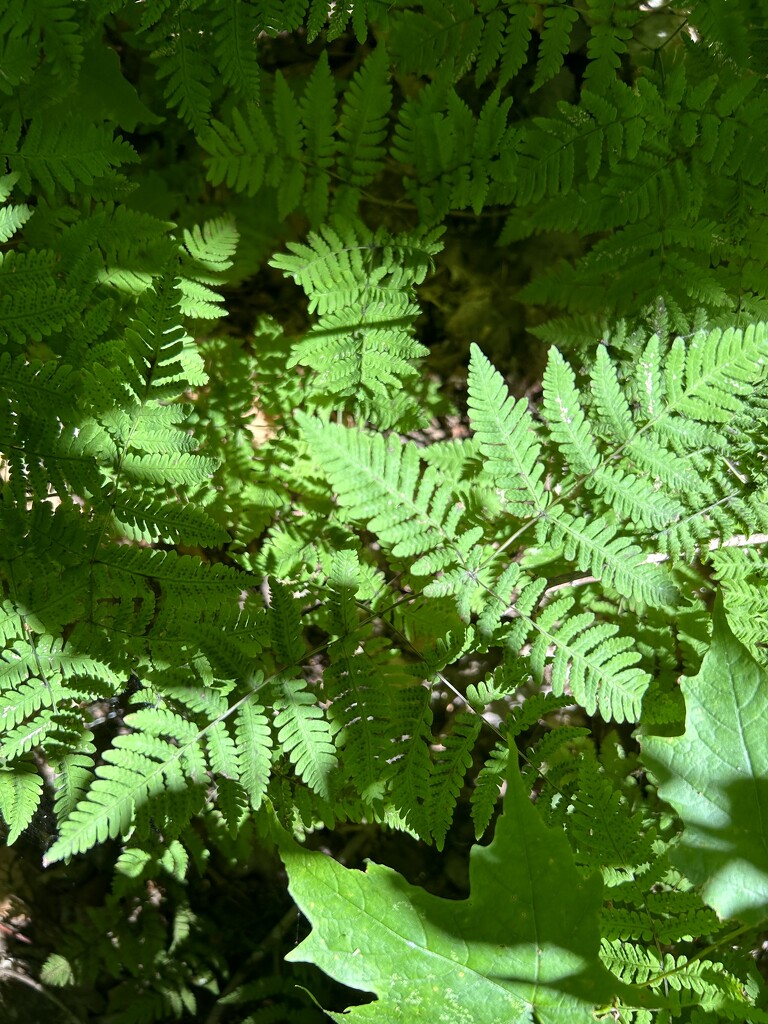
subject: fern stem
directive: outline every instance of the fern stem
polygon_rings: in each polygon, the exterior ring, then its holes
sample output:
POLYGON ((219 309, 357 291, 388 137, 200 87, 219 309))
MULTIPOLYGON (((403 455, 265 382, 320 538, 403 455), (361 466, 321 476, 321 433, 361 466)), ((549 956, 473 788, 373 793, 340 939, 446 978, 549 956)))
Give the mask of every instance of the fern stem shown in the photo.
POLYGON ((753 929, 754 925, 743 925, 724 936, 719 940, 706 947, 688 959, 683 963, 641 983, 636 984, 638 988, 654 986, 685 969, 692 963, 701 960, 724 945, 730 943, 736 938, 753 929))

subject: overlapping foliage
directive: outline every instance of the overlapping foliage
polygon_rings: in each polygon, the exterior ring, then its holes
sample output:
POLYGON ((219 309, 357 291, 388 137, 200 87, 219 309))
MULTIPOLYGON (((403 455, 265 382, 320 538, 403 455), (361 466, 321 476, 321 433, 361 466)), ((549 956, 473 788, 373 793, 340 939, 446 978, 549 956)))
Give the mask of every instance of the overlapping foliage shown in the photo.
POLYGON ((216 848, 233 863, 256 843, 280 843, 296 900, 316 930, 300 952, 339 979, 381 998, 354 1011, 358 1019, 508 1019, 661 1021, 767 1020, 768 1001, 753 958, 765 917, 765 753, 766 535, 766 134, 768 10, 762 2, 666 4, 508 0, 325 4, 316 0, 43 2, 0 14, 0 242, 0 529, 0 814, 13 844, 50 802, 55 820, 49 867, 106 849, 115 881, 102 906, 81 914, 44 965, 41 980, 79 1013, 119 1022, 211 1018, 318 1019, 278 978, 231 976, 184 893, 216 848), (504 379, 516 355, 469 344, 465 415, 455 410, 420 335, 444 248, 478 236, 523 268, 512 286, 531 332, 551 344, 542 376, 522 397, 504 379), (379 826, 443 848, 466 813, 479 841, 491 828, 507 789, 493 844, 473 850, 470 899, 452 906, 373 865, 365 877, 293 846, 316 832, 379 826), (238 328, 251 289, 298 287, 307 302, 295 311, 279 300, 238 328), (136 910, 139 938, 126 926, 121 900, 144 906, 161 891, 174 903, 166 925, 136 910), (451 985, 416 983, 439 962, 451 985), (96 1007, 83 994, 107 987, 108 1000, 96 1007), (347 922, 352 895, 366 915, 347 922))

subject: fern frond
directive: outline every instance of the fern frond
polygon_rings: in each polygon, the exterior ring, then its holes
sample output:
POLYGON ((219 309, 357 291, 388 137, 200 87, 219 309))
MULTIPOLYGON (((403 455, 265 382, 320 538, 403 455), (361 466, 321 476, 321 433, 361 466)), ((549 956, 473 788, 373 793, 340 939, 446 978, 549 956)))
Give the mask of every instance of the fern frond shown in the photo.
POLYGON ((439 473, 431 466, 421 474, 419 452, 414 444, 387 443, 383 437, 301 416, 300 423, 313 451, 322 459, 323 473, 329 480, 350 517, 366 523, 394 558, 411 558, 410 571, 418 576, 441 572, 444 576, 429 589, 429 594, 473 594, 479 588, 476 576, 464 567, 470 559, 482 560, 475 546, 482 533, 481 527, 462 528, 463 509, 450 488, 440 483, 439 473))
POLYGON ((453 89, 446 90, 438 83, 434 83, 405 102, 400 109, 390 152, 394 159, 405 165, 410 173, 404 182, 407 196, 417 207, 422 223, 437 223, 451 209, 471 209, 477 214, 488 204, 508 202, 511 194, 516 162, 516 129, 507 123, 511 105, 509 98, 502 99, 499 91, 495 89, 476 116, 453 89))
POLYGON ((68 749, 59 756, 52 759, 55 773, 54 792, 54 808, 57 820, 60 823, 69 817, 74 810, 85 797, 86 792, 93 778, 95 746, 87 733, 83 733, 78 744, 68 749))
POLYGON ((412 299, 413 287, 422 281, 439 246, 434 233, 406 235, 389 238, 386 233, 347 229, 342 236, 325 227, 320 235, 310 234, 309 245, 290 243, 292 254, 273 257, 272 264, 294 277, 310 297, 310 308, 317 308, 321 315, 305 340, 295 345, 289 366, 302 362, 317 372, 309 392, 326 404, 340 397, 369 397, 372 417, 391 409, 392 395, 401 387, 403 379, 415 375, 414 360, 427 351, 413 336, 413 325, 420 310, 412 299))
POLYGON ((250 696, 238 708, 235 722, 238 756, 238 777, 252 807, 255 811, 260 807, 267 789, 271 766, 272 732, 264 709, 254 696, 250 696))
POLYGON ((308 692, 304 681, 284 679, 276 686, 277 694, 273 704, 277 712, 274 724, 281 751, 289 757, 301 779, 324 800, 331 801, 335 786, 334 776, 338 765, 335 749, 328 724, 312 693, 308 692))
POLYGON ((507 776, 509 759, 509 746, 505 743, 497 743, 491 752, 488 759, 477 775, 471 797, 471 812, 476 839, 480 839, 486 832, 501 793, 502 786, 507 776))
POLYGON ((588 486, 604 497, 608 507, 612 508, 617 518, 629 524, 646 528, 650 530, 664 530, 684 515, 684 506, 672 497, 657 489, 651 481, 644 477, 638 476, 607 466, 602 466, 588 482, 588 486))
POLYGON ((331 172, 334 165, 337 146, 335 134, 336 110, 336 89, 326 51, 322 52, 307 82, 300 104, 302 122, 305 134, 305 148, 307 167, 307 177, 305 202, 311 227, 318 228, 328 214, 331 172))
POLYGON ((245 117, 237 107, 231 113, 232 127, 214 118, 200 134, 200 143, 209 155, 204 160, 209 181, 215 186, 224 182, 234 190, 252 196, 258 192, 264 182, 267 158, 276 152, 273 132, 261 109, 253 103, 248 103, 245 117))
MULTIPOLYGON (((4 204, 0 210, 0 244, 7 242, 27 221, 32 214, 31 208, 25 204, 15 204, 9 206, 4 204)), ((6 203, 18 178, 16 174, 0 176, 0 203, 6 203)))
POLYGON ((608 0, 590 0, 589 10, 591 23, 591 33, 587 45, 587 54, 589 61, 585 73, 588 84, 597 91, 604 90, 614 82, 621 65, 621 60, 633 35, 633 26, 643 18, 642 12, 635 9, 633 5, 615 4, 608 0))
POLYGON ((53 274, 46 274, 42 264, 49 261, 48 254, 28 254, 25 259, 5 257, 0 268, 0 280, 3 286, 3 293, 0 297, 0 343, 15 342, 20 345, 27 339, 41 340, 46 337, 56 334, 79 315, 82 304, 74 290, 57 283, 53 274), (32 273, 25 281, 23 271, 33 269, 41 273, 32 273), (22 280, 14 279, 16 270, 22 271, 22 280))
POLYGON ((380 43, 367 58, 353 77, 345 90, 339 117, 338 132, 339 140, 336 170, 343 182, 355 191, 368 186, 383 168, 385 151, 382 144, 386 136, 386 124, 392 101, 392 92, 389 80, 389 61, 385 47, 380 43))
POLYGON ((470 423, 481 452, 485 457, 484 470, 488 472, 496 486, 504 488, 506 508, 512 513, 521 517, 534 517, 547 507, 547 499, 543 482, 544 464, 540 445, 537 441, 527 401, 522 398, 516 402, 510 397, 503 380, 477 346, 473 344, 468 378, 470 423))
POLYGON ((557 74, 563 64, 565 55, 569 48, 572 29, 579 16, 578 10, 565 4, 554 4, 546 7, 541 35, 536 72, 531 90, 536 91, 557 74))
POLYGON ((115 137, 110 126, 69 118, 47 118, 38 115, 29 122, 22 145, 17 144, 22 122, 15 118, 10 121, 4 140, 4 147, 9 153, 8 161, 11 171, 17 174, 20 187, 28 193, 34 180, 45 192, 52 193, 58 188, 71 192, 87 189, 95 184, 99 178, 123 164, 136 162, 138 157, 134 149, 125 141, 115 137))
POLYGON ((719 963, 704 959, 689 958, 668 953, 660 955, 638 943, 601 939, 600 959, 622 981, 632 984, 649 985, 652 991, 663 986, 667 992, 671 989, 669 998, 673 1006, 704 1005, 717 1010, 722 1008, 728 1019, 737 1019, 740 1012, 749 1017, 749 1001, 744 987, 719 963))
POLYGON ((544 397, 543 408, 553 438, 559 447, 561 454, 574 472, 585 475, 594 472, 600 461, 598 453, 582 410, 573 371, 557 349, 551 348, 543 381, 544 397))
POLYGON ((336 734, 335 739, 345 777, 353 781, 355 791, 367 806, 380 802, 384 794, 385 778, 388 773, 387 762, 390 752, 389 724, 392 704, 392 685, 386 674, 392 669, 386 663, 391 655, 386 647, 379 651, 373 641, 368 641, 361 651, 354 650, 355 640, 335 643, 331 648, 331 665, 325 670, 323 684, 331 703, 329 717, 336 734))
POLYGON ((398 701, 392 707, 393 716, 390 731, 394 739, 391 748, 391 774, 390 781, 391 801, 394 807, 401 815, 408 828, 423 838, 430 836, 426 811, 432 767, 430 753, 432 714, 429 704, 429 693, 424 687, 414 687, 401 691, 398 701))
POLYGON ((590 868, 597 864, 603 871, 605 883, 609 885, 618 871, 630 872, 636 865, 641 865, 651 857, 651 848, 656 831, 644 827, 642 811, 631 812, 624 797, 597 768, 594 762, 585 759, 582 763, 569 826, 570 837, 576 848, 579 861, 590 868))
POLYGON ((438 850, 442 850, 453 816, 454 809, 467 772, 472 763, 472 753, 483 720, 474 713, 466 712, 455 717, 449 734, 441 738, 440 748, 436 753, 430 779, 429 792, 426 810, 429 830, 435 841, 438 850))
POLYGON ((193 18, 188 21, 180 6, 173 19, 169 19, 169 33, 152 55, 157 64, 157 76, 159 80, 167 79, 165 95, 170 107, 177 107, 182 118, 199 137, 204 132, 210 120, 212 68, 202 47, 197 20, 193 18))
POLYGON ((551 684, 553 693, 559 697, 568 689, 579 703, 592 715, 598 710, 605 719, 637 721, 640 716, 643 695, 650 682, 650 675, 638 665, 640 655, 629 637, 620 636, 618 628, 614 623, 596 621, 594 614, 588 611, 571 614, 575 598, 566 595, 555 601, 536 616, 531 623, 537 635, 531 648, 530 663, 532 674, 537 681, 543 681, 545 666, 551 664, 551 684))
POLYGON ((425 0, 420 5, 422 11, 406 11, 398 18, 394 28, 392 44, 399 56, 400 63, 404 70, 424 75, 431 75, 441 71, 451 82, 460 77, 471 63, 483 33, 483 19, 479 16, 470 0, 460 0, 449 5, 441 3, 437 0, 425 0))
POLYGON ((681 339, 676 340, 669 355, 669 367, 665 382, 666 400, 670 409, 703 423, 728 423, 743 407, 744 398, 751 393, 757 380, 765 379, 765 367, 768 360, 768 329, 765 324, 756 324, 743 331, 734 328, 697 334, 687 344, 681 339))
POLYGON ((261 74, 257 57, 257 36, 261 28, 258 8, 232 0, 217 0, 211 12, 211 24, 215 39, 214 53, 217 67, 224 80, 235 92, 253 102, 258 102, 260 91, 261 74))
MULTIPOLYGON (((112 512, 119 527, 135 540, 154 542, 160 540, 212 548, 227 542, 230 538, 229 534, 204 511, 189 504, 171 504, 152 499, 146 495, 132 494, 126 489, 111 501, 112 512)), ((210 475, 206 473, 203 477, 206 481, 210 475)), ((167 482, 167 477, 161 477, 162 482, 167 482)))
POLYGON ((576 563, 581 570, 588 571, 624 596, 657 608, 675 602, 677 598, 676 588, 663 568, 647 561, 643 550, 628 537, 619 535, 611 523, 598 519, 590 521, 582 517, 575 518, 555 505, 547 514, 546 522, 553 538, 563 545, 565 558, 576 563))
POLYGON ((358 225, 333 228, 326 226, 318 233, 309 233, 307 244, 289 243, 290 254, 274 255, 270 264, 293 278, 305 292, 310 300, 309 311, 322 315, 340 310, 357 302, 381 300, 423 282, 433 265, 433 257, 443 248, 438 241, 440 230, 416 234, 406 233, 392 237, 383 228, 374 233, 358 225))
POLYGON ((172 590, 194 592, 235 591, 242 586, 243 574, 234 568, 220 564, 208 564, 188 555, 179 555, 174 551, 164 551, 121 546, 105 549, 97 561, 110 570, 141 578, 153 579, 172 590))
POLYGON ((655 941, 667 945, 689 940, 694 936, 717 933, 721 924, 715 912, 703 905, 698 893, 669 890, 644 894, 642 909, 638 910, 615 904, 605 908, 601 916, 602 934, 607 939, 642 940, 649 943, 655 941))
POLYGON ((183 828, 192 812, 196 784, 202 785, 205 763, 199 748, 199 733, 195 724, 168 710, 148 709, 126 715, 126 724, 132 731, 116 738, 112 747, 104 753, 105 763, 96 767, 95 776, 85 797, 61 824, 59 837, 46 855, 46 863, 53 863, 89 849, 95 844, 126 833, 137 813, 146 818, 148 800, 152 803, 152 814, 162 823, 173 823, 174 829, 183 828))
POLYGON ((214 277, 202 277, 198 279, 214 283, 221 279, 217 277, 233 265, 233 257, 236 252, 239 234, 232 219, 224 217, 208 221, 201 227, 196 224, 192 231, 183 230, 184 246, 194 264, 198 275, 203 271, 214 277))
POLYGON ((34 763, 24 758, 20 758, 12 764, 0 766, 0 815, 8 829, 7 845, 12 845, 21 835, 29 825, 41 802, 43 790, 43 782, 34 763))

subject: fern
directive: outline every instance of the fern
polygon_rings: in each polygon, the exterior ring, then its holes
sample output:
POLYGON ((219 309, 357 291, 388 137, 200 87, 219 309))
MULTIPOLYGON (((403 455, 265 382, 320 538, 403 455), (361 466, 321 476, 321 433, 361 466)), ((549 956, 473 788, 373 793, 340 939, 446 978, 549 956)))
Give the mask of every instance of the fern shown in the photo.
POLYGON ((392 102, 386 51, 381 46, 372 52, 350 81, 335 124, 336 97, 327 57, 319 59, 298 97, 280 73, 276 75, 268 109, 261 108, 250 99, 244 113, 235 107, 229 122, 213 119, 209 127, 201 129, 201 141, 208 154, 208 175, 213 184, 224 182, 237 191, 253 196, 264 187, 276 188, 279 213, 283 218, 305 200, 313 223, 318 225, 331 204, 331 177, 343 182, 334 199, 334 209, 347 214, 355 210, 363 188, 371 183, 383 167, 386 117, 392 102))
POLYGON ((328 726, 311 694, 307 693, 302 682, 294 680, 285 680, 280 687, 281 695, 276 702, 277 716, 275 720, 278 741, 282 749, 293 762, 300 777, 324 799, 330 799, 332 788, 332 778, 337 765, 334 746, 328 726))
MULTIPOLYGON (((113 874, 110 887, 67 902, 67 917, 34 933, 57 935, 39 984, 59 987, 61 1012, 98 1013, 80 994, 97 992, 116 1022, 214 1017, 224 1010, 261 1019, 316 1019, 266 968, 289 922, 267 851, 324 829, 322 844, 350 861, 387 829, 455 853, 468 811, 478 840, 491 828, 502 790, 516 784, 514 749, 524 758, 520 799, 591 900, 592 953, 567 940, 580 979, 536 988, 560 1008, 595 977, 616 1000, 594 1012, 629 1021, 763 1020, 766 999, 752 961, 759 933, 721 920, 686 874, 687 829, 660 799, 646 750, 690 730, 686 707, 711 644, 713 589, 760 673, 765 662, 766 408, 766 24, 758 4, 694 3, 684 10, 627 2, 296 0, 149 0, 141 4, 12 1, 0 16, 0 528, 0 818, 12 844, 52 812, 51 888, 80 877, 74 856, 113 874), (216 916, 228 917, 234 879, 239 913, 269 884, 263 931, 218 941, 216 916), (546 357, 516 345, 524 326, 549 343, 546 357), (472 338, 465 404, 460 347, 472 338), (240 964, 266 973, 243 985, 240 964)), ((488 891, 506 900, 485 847, 471 855, 488 891)), ((368 956, 372 902, 359 920, 359 964, 368 956)), ((519 983, 519 943, 495 973, 519 983)), ((480 1017, 465 979, 451 977, 461 1006, 480 1017)), ((368 873, 390 910, 394 876, 368 873)), ((521 864, 538 841, 530 827, 515 837, 521 864)), ((432 900, 408 885, 400 894, 422 908, 432 900)))
POLYGON ((438 849, 442 849, 452 818, 452 813, 458 798, 464 776, 472 763, 472 754, 482 722, 477 715, 467 713, 455 719, 451 733, 445 737, 435 759, 430 781, 428 801, 429 834, 434 837, 438 849))
POLYGON ((256 35, 261 28, 258 10, 250 5, 242 5, 233 0, 222 0, 215 5, 212 21, 215 40, 215 55, 225 82, 235 93, 255 102, 259 99, 261 74, 257 57, 256 35))
POLYGON ((423 281, 439 248, 436 233, 388 237, 386 233, 348 230, 342 235, 327 227, 321 235, 310 235, 307 245, 292 243, 290 255, 275 256, 270 263, 290 274, 309 296, 311 311, 316 310, 321 315, 306 339, 296 345, 289 366, 300 362, 317 372, 311 390, 319 404, 327 404, 363 392, 370 395, 370 413, 383 417, 390 404, 391 391, 417 372, 412 364, 426 349, 413 338, 413 325, 419 310, 413 299, 413 287, 423 281))
POLYGON ((499 91, 494 91, 476 115, 454 91, 434 82, 401 107, 390 150, 391 154, 409 172, 404 182, 406 197, 417 206, 422 222, 436 223, 451 209, 471 209, 478 214, 485 206, 507 201, 512 192, 515 167, 514 151, 517 132, 508 123, 512 100, 502 99, 499 91))
POLYGON ((536 515, 544 511, 548 500, 542 479, 544 467, 541 457, 541 448, 536 439, 533 421, 525 400, 514 401, 508 396, 502 377, 476 348, 473 353, 469 379, 469 407, 475 432, 475 437, 486 460, 484 469, 492 478, 495 485, 503 488, 505 504, 509 512, 522 518, 536 515))
POLYGON ((384 148, 381 144, 386 135, 386 117, 391 104, 391 88, 388 83, 388 58, 385 48, 381 45, 373 51, 353 77, 345 93, 340 115, 338 131, 340 139, 339 156, 337 162, 338 172, 346 185, 359 189, 371 183, 383 164, 384 148))

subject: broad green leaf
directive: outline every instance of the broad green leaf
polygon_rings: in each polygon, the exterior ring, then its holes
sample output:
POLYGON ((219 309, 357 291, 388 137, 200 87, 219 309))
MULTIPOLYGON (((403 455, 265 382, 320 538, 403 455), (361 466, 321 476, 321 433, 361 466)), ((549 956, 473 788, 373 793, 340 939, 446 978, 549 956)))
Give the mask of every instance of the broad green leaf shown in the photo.
POLYGON ((598 922, 602 884, 596 876, 585 880, 577 871, 565 834, 545 826, 528 796, 515 765, 512 769, 503 810, 490 846, 475 846, 470 853, 470 896, 461 902, 439 898, 407 883, 396 871, 370 862, 365 873, 343 867, 329 857, 291 847, 283 850, 292 896, 313 926, 312 934, 287 956, 290 961, 312 962, 344 984, 379 996, 378 1001, 329 1016, 336 1021, 478 1024, 584 1024, 593 1021, 593 1005, 609 1001, 621 986, 598 962, 599 933, 598 922))
POLYGON ((768 710, 768 676, 731 632, 720 602, 715 610, 713 640, 697 676, 681 683, 686 703, 686 727, 683 736, 647 736, 642 739, 644 760, 660 783, 659 795, 676 809, 685 826, 681 843, 674 853, 675 864, 693 881, 703 886, 703 898, 723 918, 737 918, 752 925, 768 917, 768 733, 766 725, 768 710))

